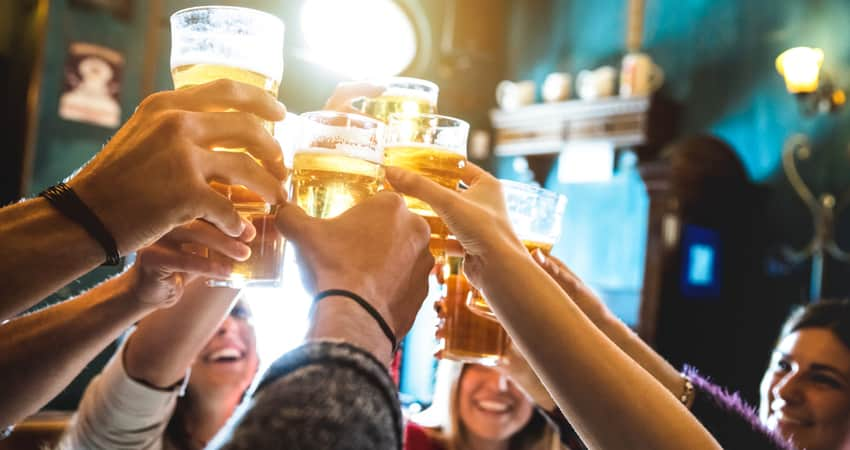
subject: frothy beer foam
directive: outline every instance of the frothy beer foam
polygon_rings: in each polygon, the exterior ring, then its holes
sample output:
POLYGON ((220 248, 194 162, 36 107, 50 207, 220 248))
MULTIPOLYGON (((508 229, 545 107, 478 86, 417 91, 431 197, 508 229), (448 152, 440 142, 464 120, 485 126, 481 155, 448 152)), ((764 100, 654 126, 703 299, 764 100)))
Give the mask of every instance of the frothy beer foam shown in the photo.
POLYGON ((307 153, 329 155, 343 156, 355 158, 378 164, 383 164, 383 153, 380 149, 376 150, 368 147, 350 144, 338 143, 335 148, 319 147, 310 147, 306 149, 297 150, 295 154, 307 153))

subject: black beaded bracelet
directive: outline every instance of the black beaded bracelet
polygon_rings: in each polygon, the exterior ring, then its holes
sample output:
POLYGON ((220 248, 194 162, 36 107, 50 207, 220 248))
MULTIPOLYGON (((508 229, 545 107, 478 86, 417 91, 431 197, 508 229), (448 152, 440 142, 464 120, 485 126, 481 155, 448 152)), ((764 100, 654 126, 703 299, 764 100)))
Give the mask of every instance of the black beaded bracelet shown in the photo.
POLYGON ((385 320, 375 308, 360 296, 350 291, 339 289, 330 289, 318 293, 314 298, 314 304, 326 297, 335 296, 339 296, 348 298, 354 301, 358 304, 375 319, 385 336, 389 339, 393 353, 397 352, 397 339, 393 332, 385 320))
POLYGON ((116 241, 97 216, 85 204, 70 187, 63 182, 42 191, 39 195, 46 199, 61 213, 83 227, 102 247, 106 255, 105 265, 119 266, 120 258, 116 241))

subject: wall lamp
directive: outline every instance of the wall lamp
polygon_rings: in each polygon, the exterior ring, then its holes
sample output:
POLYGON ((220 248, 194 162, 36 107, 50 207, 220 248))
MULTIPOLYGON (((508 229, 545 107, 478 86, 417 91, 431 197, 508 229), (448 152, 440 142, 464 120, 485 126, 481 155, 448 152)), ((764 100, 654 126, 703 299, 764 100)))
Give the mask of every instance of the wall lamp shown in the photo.
POLYGON ((841 89, 836 87, 826 73, 821 73, 824 56, 823 50, 817 48, 803 47, 794 47, 783 52, 776 58, 776 67, 779 74, 783 76, 789 93, 795 94, 804 113, 808 115, 833 112, 843 106, 846 101, 846 93, 841 89))

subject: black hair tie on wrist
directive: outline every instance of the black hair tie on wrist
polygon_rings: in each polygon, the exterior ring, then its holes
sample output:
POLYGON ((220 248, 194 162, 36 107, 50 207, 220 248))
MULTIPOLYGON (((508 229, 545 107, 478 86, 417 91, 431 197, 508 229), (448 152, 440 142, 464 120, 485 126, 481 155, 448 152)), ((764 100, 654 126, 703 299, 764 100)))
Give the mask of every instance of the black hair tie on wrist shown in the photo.
POLYGON ((77 195, 66 183, 60 183, 42 191, 39 195, 47 200, 61 213, 84 228, 102 247, 106 255, 105 265, 117 266, 121 262, 115 239, 96 215, 77 195))
POLYGON ((335 296, 339 296, 348 298, 354 301, 363 308, 366 312, 370 314, 378 324, 382 331, 391 343, 392 353, 397 352, 397 339, 393 332, 385 320, 375 308, 360 296, 350 291, 339 289, 330 289, 318 293, 313 300, 314 304, 326 297, 335 296))

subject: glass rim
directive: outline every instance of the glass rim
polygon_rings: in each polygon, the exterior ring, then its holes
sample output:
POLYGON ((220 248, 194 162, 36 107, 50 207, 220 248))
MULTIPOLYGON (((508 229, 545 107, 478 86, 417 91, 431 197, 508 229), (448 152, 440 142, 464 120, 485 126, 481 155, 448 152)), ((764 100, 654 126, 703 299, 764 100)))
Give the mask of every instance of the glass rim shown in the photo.
POLYGON ((207 10, 230 10, 266 18, 266 19, 270 19, 279 24, 281 29, 285 31, 285 25, 282 19, 275 15, 258 9, 238 6, 222 5, 207 5, 203 6, 197 6, 181 9, 175 12, 170 15, 170 21, 173 21, 176 17, 184 15, 188 13, 207 10))
MULTIPOLYGON (((412 113, 397 112, 389 114, 387 125, 390 126, 395 118, 396 120, 425 119, 436 119, 439 121, 447 121, 456 123, 457 127, 469 129, 470 128, 470 124, 462 119, 450 116, 431 113, 412 113)), ((449 126, 443 126, 437 125, 437 128, 452 128, 449 126)))
POLYGON ((383 122, 368 116, 361 114, 347 112, 328 110, 318 110, 314 111, 310 111, 298 114, 299 118, 311 120, 312 121, 324 125, 342 127, 345 125, 337 125, 320 122, 311 119, 314 118, 326 118, 330 119, 335 117, 358 121, 369 125, 369 127, 360 127, 366 129, 376 129, 380 131, 385 125, 383 122))
POLYGON ((396 82, 400 84, 404 83, 409 84, 421 85, 435 92, 439 92, 439 86, 435 83, 429 80, 412 77, 394 76, 396 77, 377 77, 364 79, 365 82, 382 86, 388 86, 396 82))
POLYGON ((542 187, 536 184, 522 182, 506 179, 499 179, 499 182, 504 186, 512 189, 521 190, 527 192, 531 192, 537 195, 537 196, 557 199, 558 203, 564 202, 564 205, 568 201, 566 195, 542 187))

